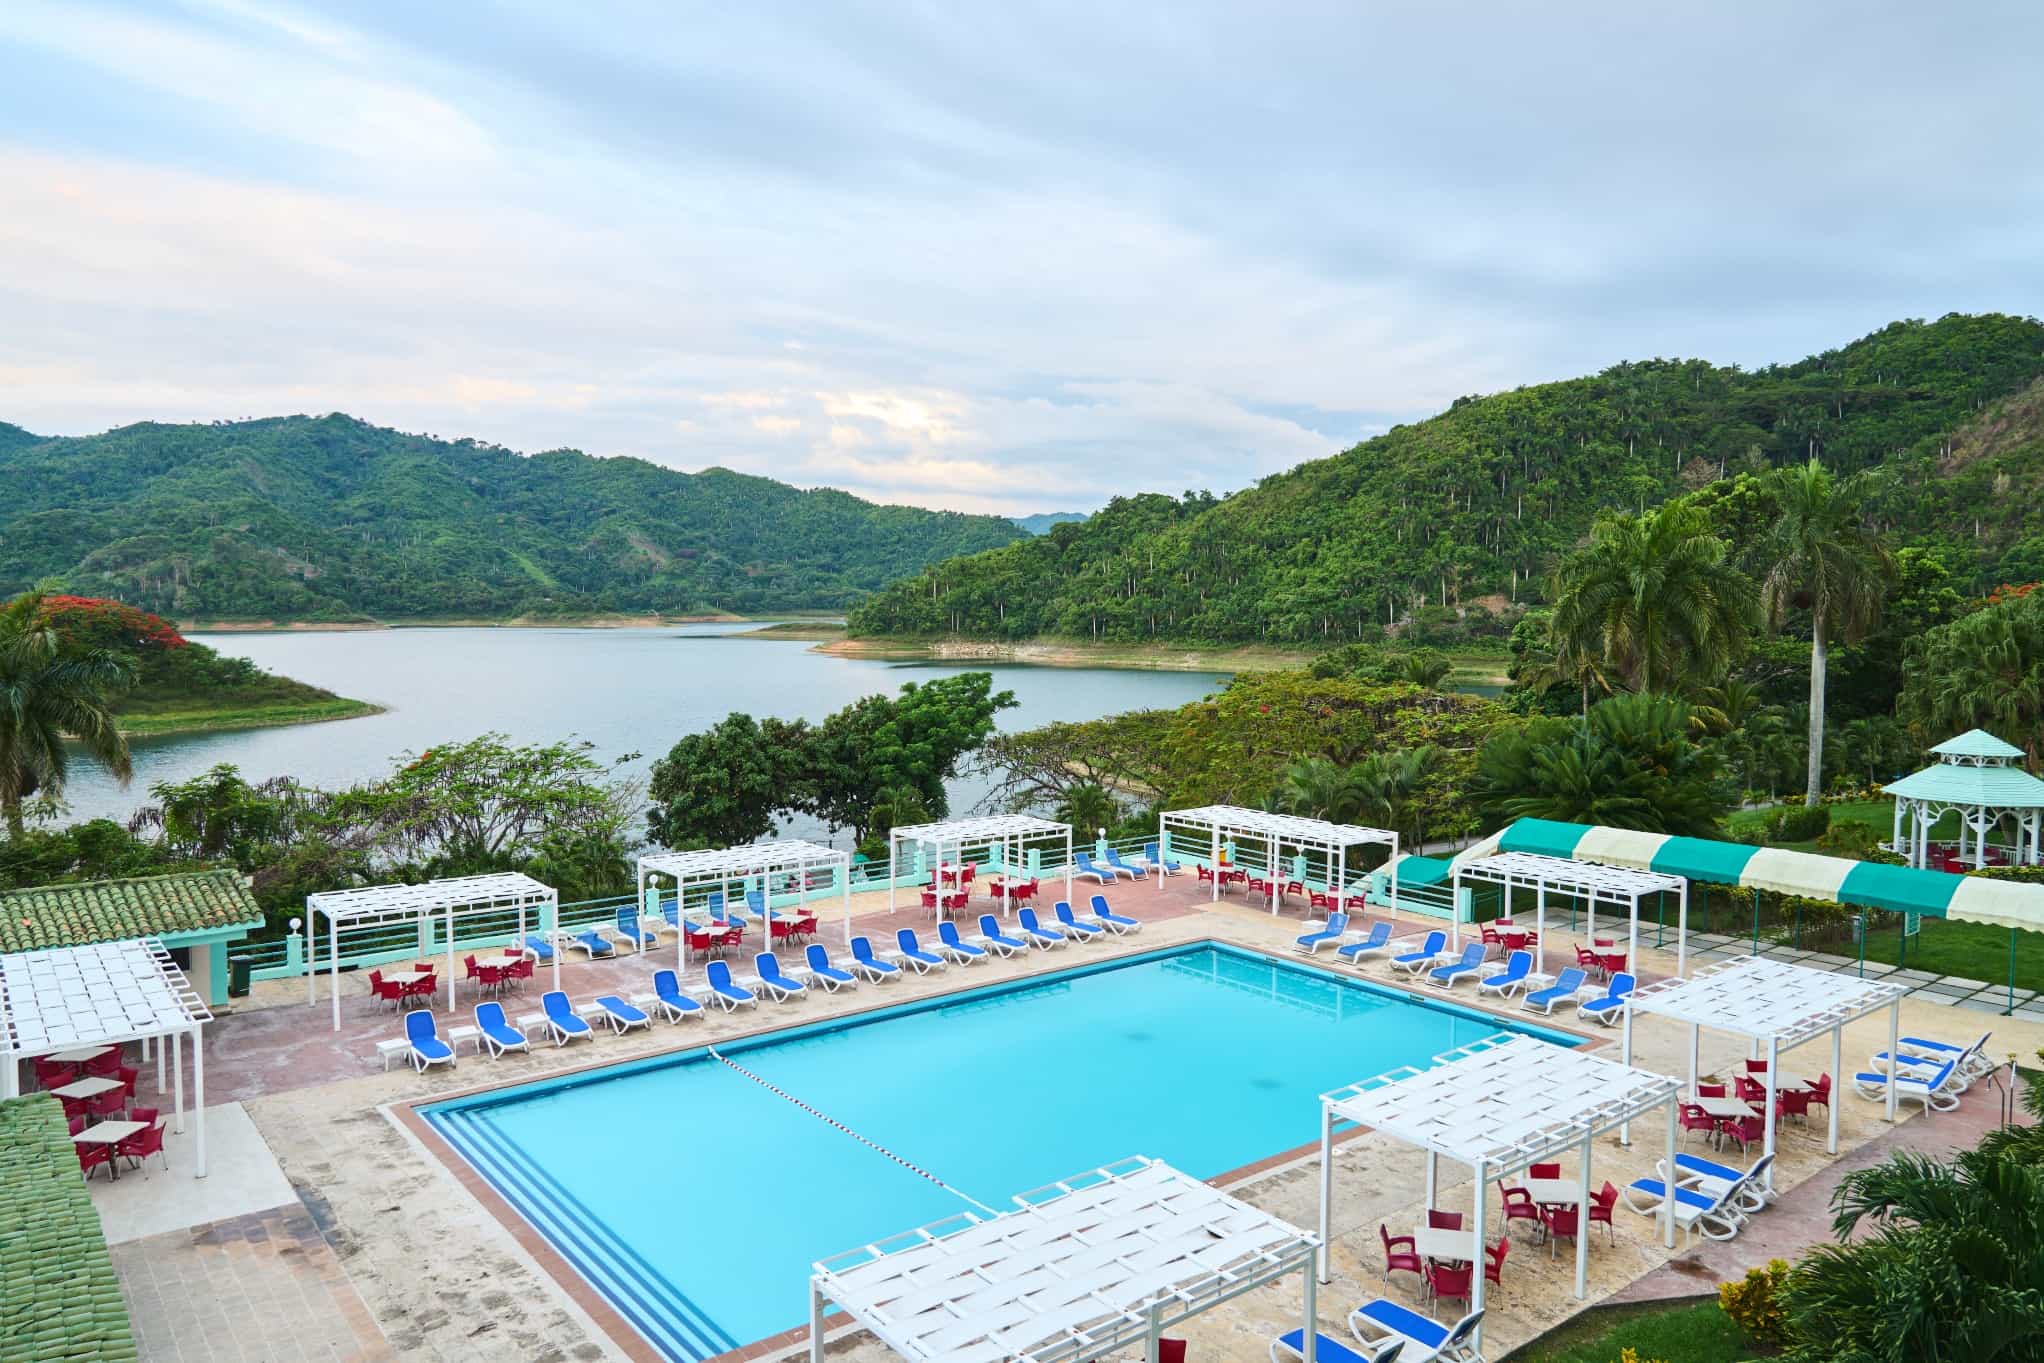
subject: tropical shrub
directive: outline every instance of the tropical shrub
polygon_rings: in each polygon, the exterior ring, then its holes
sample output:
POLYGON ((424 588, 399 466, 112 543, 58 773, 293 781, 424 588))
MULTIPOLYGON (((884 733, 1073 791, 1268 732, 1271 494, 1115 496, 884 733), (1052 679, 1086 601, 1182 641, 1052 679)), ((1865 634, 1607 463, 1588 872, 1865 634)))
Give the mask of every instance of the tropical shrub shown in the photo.
POLYGON ((1536 718, 1521 726, 1497 730, 1479 753, 1473 793, 1492 827, 1524 816, 1694 836, 1713 837, 1732 797, 1716 747, 1694 739, 1690 707, 1670 697, 1634 693, 1606 699, 1578 718, 1536 718))
POLYGON ((1792 1266, 1782 1259, 1772 1259, 1766 1266, 1749 1269, 1743 1280, 1719 1284, 1719 1304, 1726 1314, 1758 1342, 1768 1345, 1779 1344, 1786 1324, 1786 1316, 1780 1300, 1780 1290, 1792 1266))
POLYGON ((1769 830, 1770 840, 1779 843, 1795 843, 1815 840, 1829 829, 1831 822, 1831 811, 1827 806, 1819 805, 1787 805, 1771 817, 1769 830))

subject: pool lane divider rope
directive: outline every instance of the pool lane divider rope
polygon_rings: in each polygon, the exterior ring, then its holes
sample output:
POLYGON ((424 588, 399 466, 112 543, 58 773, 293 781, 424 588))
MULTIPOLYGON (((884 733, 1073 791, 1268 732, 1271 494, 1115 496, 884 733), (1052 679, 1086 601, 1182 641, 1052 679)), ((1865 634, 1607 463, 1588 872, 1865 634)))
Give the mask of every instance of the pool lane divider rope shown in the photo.
POLYGON ((999 1216, 999 1212, 949 1184, 940 1178, 834 1118, 824 1113, 721 1054, 714 1046, 710 1046, 707 1053, 721 1064, 820 1121, 864 1145, 905 1169, 990 1216, 999 1216))

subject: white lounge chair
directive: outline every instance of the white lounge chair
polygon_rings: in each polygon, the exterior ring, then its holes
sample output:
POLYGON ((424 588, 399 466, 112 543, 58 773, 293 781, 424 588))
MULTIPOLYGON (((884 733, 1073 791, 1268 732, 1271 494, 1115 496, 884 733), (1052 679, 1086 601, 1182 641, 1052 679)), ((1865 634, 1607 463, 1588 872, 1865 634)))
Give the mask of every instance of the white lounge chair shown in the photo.
POLYGON ((1905 1073, 1892 1077, 1887 1073, 1863 1071, 1853 1075, 1853 1086, 1861 1096, 1871 1100, 1885 1101, 1888 1085, 1893 1084, 1897 1100, 1920 1101, 1927 1116, 1932 1111, 1950 1111, 1959 1106, 1959 1098, 1954 1078, 1958 1071, 1958 1061, 1946 1061, 1929 1074, 1905 1073))

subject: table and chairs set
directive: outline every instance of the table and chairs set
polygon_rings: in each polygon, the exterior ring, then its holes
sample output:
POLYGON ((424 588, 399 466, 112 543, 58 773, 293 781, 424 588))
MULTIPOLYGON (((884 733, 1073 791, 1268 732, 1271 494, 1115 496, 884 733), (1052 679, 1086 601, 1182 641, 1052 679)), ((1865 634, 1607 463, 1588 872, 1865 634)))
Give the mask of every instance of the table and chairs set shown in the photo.
POLYGON ((140 1068, 127 1065, 121 1047, 109 1045, 82 1048, 34 1058, 32 1064, 37 1085, 59 1098, 83 1173, 88 1179, 96 1168, 106 1168, 110 1179, 118 1178, 122 1158, 141 1168, 148 1155, 163 1155, 164 1126, 158 1108, 133 1105, 140 1068))

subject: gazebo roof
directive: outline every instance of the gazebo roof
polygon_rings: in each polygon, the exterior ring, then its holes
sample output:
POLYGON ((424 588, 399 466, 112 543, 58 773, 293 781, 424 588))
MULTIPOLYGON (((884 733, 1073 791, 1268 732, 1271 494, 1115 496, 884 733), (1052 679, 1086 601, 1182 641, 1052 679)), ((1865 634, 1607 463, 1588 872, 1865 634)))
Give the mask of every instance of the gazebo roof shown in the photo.
POLYGON ((727 848, 643 854, 638 858, 640 870, 689 879, 746 876, 837 861, 849 863, 849 853, 825 845, 796 839, 779 839, 727 848))
POLYGON ((1939 762, 1883 787, 1888 796, 1940 804, 2019 808, 2044 807, 2044 782, 2018 766, 1939 762))
POLYGON ((1933 747, 1930 751, 1945 756, 2010 759, 2024 757, 2024 750, 1980 729, 1975 728, 1947 740, 1933 747))
POLYGON ((812 1284, 910 1363, 1079 1363, 1139 1346, 1152 1325, 1167 1327, 1244 1290, 1311 1267, 1317 1241, 1312 1235, 1162 1163, 1139 1156, 1014 1198, 1018 1209, 987 1218, 967 1213, 818 1262, 812 1284))
POLYGON ((549 902, 555 893, 552 888, 523 873, 507 872, 437 880, 416 884, 386 884, 315 893, 307 898, 308 909, 325 913, 332 922, 343 923, 365 920, 411 917, 469 906, 480 908, 549 902))
POLYGON ((1761 1040, 1776 1039, 1783 1047, 1793 1045, 1889 1005, 1908 992, 1903 984, 1869 980, 1756 956, 1731 960, 1701 969, 1688 979, 1671 977, 1635 990, 1630 1003, 1635 1014, 1652 1013, 1761 1040))
POLYGON ((1071 831, 1070 825, 1023 814, 1005 814, 963 818, 894 828, 890 835, 895 841, 944 842, 974 842, 984 839, 1038 836, 1063 836, 1071 831))
POLYGON ((209 1009, 161 944, 152 938, 57 948, 0 956, 0 1053, 12 1056, 50 1054, 76 1048, 114 1044, 181 1031, 212 1020, 209 1009))
POLYGON ((1402 1141, 1473 1166, 1481 1160, 1495 1177, 1580 1146, 1585 1137, 1602 1133, 1666 1103, 1680 1086, 1676 1079, 1583 1051, 1553 1045, 1526 1036, 1500 1033, 1438 1056, 1432 1068, 1403 1067, 1322 1096, 1323 1103, 1340 1119, 1375 1128, 1402 1141))
POLYGON ((1393 844, 1398 836, 1392 831, 1370 827, 1340 824, 1322 820, 1231 806, 1219 805, 1167 811, 1162 815, 1165 820, 1211 828, 1224 832, 1236 832, 1275 838, 1281 842, 1337 847, 1365 844, 1393 844))

